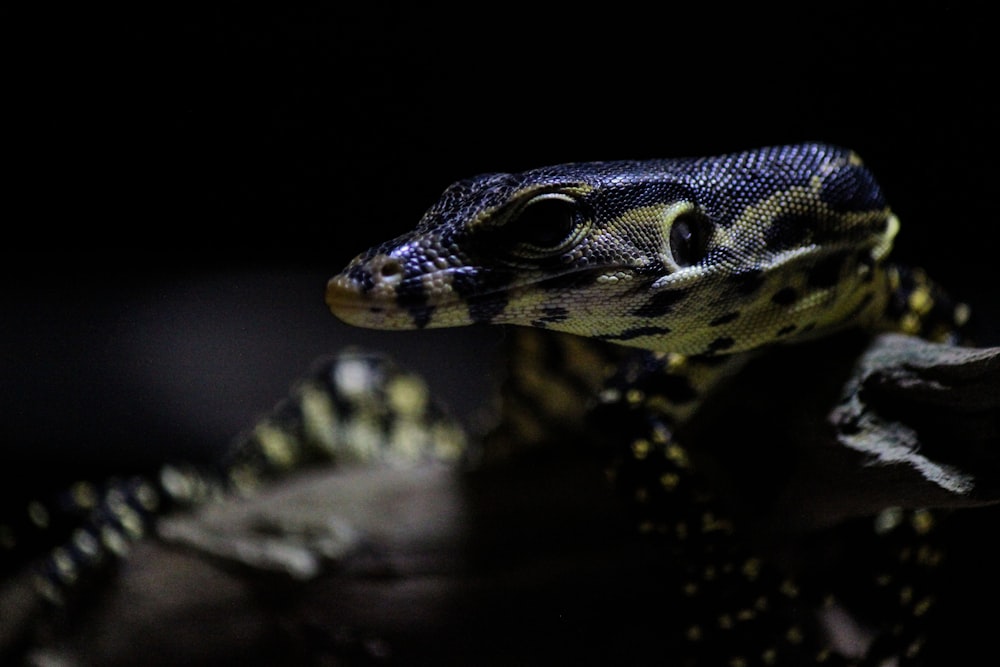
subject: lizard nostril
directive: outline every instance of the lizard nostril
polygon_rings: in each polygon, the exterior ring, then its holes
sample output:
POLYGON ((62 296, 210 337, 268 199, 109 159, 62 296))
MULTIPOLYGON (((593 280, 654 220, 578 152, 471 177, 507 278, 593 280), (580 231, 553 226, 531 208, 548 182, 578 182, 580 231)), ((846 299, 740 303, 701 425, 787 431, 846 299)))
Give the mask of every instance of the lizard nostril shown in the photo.
POLYGON ((394 259, 389 259, 383 263, 379 269, 380 276, 385 279, 397 279, 402 273, 402 266, 400 262, 394 259))

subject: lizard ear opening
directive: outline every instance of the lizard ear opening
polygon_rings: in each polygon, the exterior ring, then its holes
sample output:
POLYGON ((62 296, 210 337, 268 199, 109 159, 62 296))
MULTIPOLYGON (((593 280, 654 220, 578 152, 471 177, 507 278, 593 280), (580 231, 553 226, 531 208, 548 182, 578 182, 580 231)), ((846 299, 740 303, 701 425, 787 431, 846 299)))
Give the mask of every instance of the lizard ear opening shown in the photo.
POLYGON ((669 235, 669 244, 672 258, 678 267, 682 268, 694 265, 705 257, 712 234, 712 223, 707 216, 696 210, 689 210, 678 215, 672 222, 669 235))

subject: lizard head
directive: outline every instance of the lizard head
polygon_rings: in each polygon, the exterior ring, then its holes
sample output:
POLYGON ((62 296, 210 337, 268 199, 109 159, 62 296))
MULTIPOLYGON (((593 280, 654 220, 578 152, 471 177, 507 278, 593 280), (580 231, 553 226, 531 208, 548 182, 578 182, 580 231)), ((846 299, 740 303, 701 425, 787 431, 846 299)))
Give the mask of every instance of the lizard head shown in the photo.
POLYGON ((477 323, 512 324, 547 328, 638 347, 690 354, 732 352, 853 323, 877 306, 876 269, 889 250, 898 226, 870 172, 851 151, 819 144, 801 144, 707 158, 565 164, 514 174, 487 174, 452 184, 412 231, 361 254, 328 283, 326 300, 333 313, 347 323, 372 328, 395 329, 458 326, 477 323))

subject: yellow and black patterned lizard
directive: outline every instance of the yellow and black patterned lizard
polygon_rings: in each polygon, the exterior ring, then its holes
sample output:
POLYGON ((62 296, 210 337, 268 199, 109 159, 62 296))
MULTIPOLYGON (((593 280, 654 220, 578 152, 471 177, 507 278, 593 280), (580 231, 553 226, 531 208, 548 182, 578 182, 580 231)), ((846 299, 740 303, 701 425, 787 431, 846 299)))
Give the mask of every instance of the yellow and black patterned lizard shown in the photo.
MULTIPOLYGON (((908 630, 874 642, 867 657, 841 656, 812 621, 814 600, 800 595, 800 582, 750 551, 674 435, 719 384, 766 347, 817 338, 850 328, 897 331, 951 342, 969 314, 920 273, 885 262, 899 225, 874 179, 853 152, 823 144, 801 144, 707 158, 567 164, 513 174, 489 174, 456 183, 429 209, 414 231, 361 254, 327 284, 327 303, 338 318, 358 326, 398 329, 505 323, 530 327, 513 339, 512 380, 506 387, 504 421, 487 440, 504 449, 544 440, 560 426, 597 433, 641 531, 677 541, 677 607, 685 621, 664 631, 677 640, 679 664, 876 664, 884 657, 918 660, 921 637, 908 630)), ((129 542, 145 534, 151 517, 165 509, 252 487, 265 477, 313 461, 355 459, 369 462, 458 460, 466 442, 417 379, 374 356, 345 355, 322 364, 284 402, 236 442, 231 455, 214 470, 167 466, 156 479, 116 480, 102 487, 80 484, 49 502, 32 503, 22 520, 37 529, 69 514, 66 540, 45 558, 35 579, 42 597, 58 604, 90 570, 125 553, 129 542)), ((931 601, 914 588, 893 619, 895 626, 925 614, 931 601)), ((0 546, 14 546, 20 527, 0 524, 0 546)), ((908 523, 918 538, 933 522, 920 511, 908 523)))
MULTIPOLYGON (((809 340, 846 329, 901 332, 950 341, 969 315, 922 274, 885 262, 900 224, 870 172, 853 152, 829 145, 803 143, 706 158, 566 164, 514 174, 488 174, 452 184, 412 231, 361 254, 328 283, 327 302, 334 314, 347 323, 386 330, 505 323, 572 335, 552 344, 523 334, 512 348, 529 353, 514 365, 513 389, 506 393, 506 438, 542 439, 545 421, 567 424, 580 418, 579 402, 565 395, 596 389, 597 407, 591 411, 616 462, 613 475, 632 503, 636 521, 643 532, 672 536, 681 545, 677 562, 665 566, 682 572, 675 606, 687 609, 686 621, 672 630, 688 646, 675 658, 709 665, 847 663, 803 612, 797 584, 736 544, 733 525, 714 503, 673 432, 694 414, 706 395, 754 353, 772 345, 809 340), (544 366, 554 354, 560 368, 544 366)), ((916 660, 921 639, 901 631, 898 622, 858 663, 875 665, 882 659, 916 660)), ((910 589, 901 614, 912 619, 926 614, 932 599, 910 589)), ((928 532, 930 515, 920 511, 909 518, 914 534, 928 532)))

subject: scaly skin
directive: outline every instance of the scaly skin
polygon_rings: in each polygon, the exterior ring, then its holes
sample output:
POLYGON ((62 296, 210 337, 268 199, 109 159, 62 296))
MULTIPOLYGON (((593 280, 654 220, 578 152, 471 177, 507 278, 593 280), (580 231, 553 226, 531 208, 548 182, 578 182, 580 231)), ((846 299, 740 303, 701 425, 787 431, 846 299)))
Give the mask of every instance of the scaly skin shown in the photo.
POLYGON ((512 174, 491 174, 456 183, 428 210, 414 231, 365 252, 328 283, 327 302, 336 317, 358 326, 393 329, 457 326, 475 323, 516 324, 550 329, 646 349, 691 354, 746 351, 770 342, 823 333, 855 323, 873 325, 885 307, 889 291, 880 268, 899 225, 870 173, 853 152, 814 144, 767 149, 713 158, 571 164, 512 174))
MULTIPOLYGON (((353 326, 388 329, 508 324, 577 335, 551 345, 523 335, 515 347, 528 358, 514 361, 503 424, 517 437, 539 439, 544 424, 566 427, 581 416, 552 394, 597 385, 589 369, 553 370, 544 355, 569 365, 582 356, 580 341, 640 348, 633 356, 594 352, 590 358, 626 359, 597 394, 599 419, 613 422, 606 433, 618 480, 641 531, 677 538, 678 560, 667 569, 680 577, 683 594, 670 605, 690 625, 676 628, 681 664, 856 664, 830 644, 806 609, 824 597, 831 605, 837 598, 822 591, 804 603, 794 580, 747 552, 672 433, 696 410, 702 398, 743 363, 748 354, 773 344, 806 340, 852 327, 903 332, 948 340, 968 316, 920 273, 884 263, 899 225, 873 177, 853 152, 827 145, 802 144, 706 158, 557 165, 516 174, 486 174, 451 185, 411 232, 362 253, 328 283, 326 301, 334 315, 353 326)), ((898 628, 874 641, 866 659, 874 664, 892 654, 907 665, 920 654, 921 636, 898 628)), ((928 596, 915 608, 896 608, 883 627, 919 626, 930 604, 928 596)), ((922 544, 930 524, 927 513, 914 515, 912 539, 922 544)), ((882 539, 882 557, 896 563, 913 544, 891 545, 882 539)))

